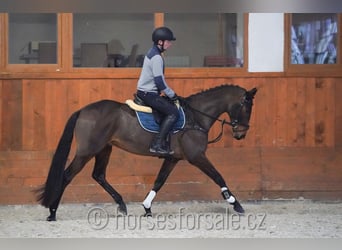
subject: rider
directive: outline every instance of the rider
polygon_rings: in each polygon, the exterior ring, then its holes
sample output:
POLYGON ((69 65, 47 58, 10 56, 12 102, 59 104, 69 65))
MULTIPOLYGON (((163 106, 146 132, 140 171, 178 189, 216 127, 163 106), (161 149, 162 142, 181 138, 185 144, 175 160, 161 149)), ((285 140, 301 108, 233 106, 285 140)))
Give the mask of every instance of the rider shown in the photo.
POLYGON ((160 126, 160 133, 157 133, 150 146, 150 152, 162 155, 170 155, 174 153, 169 147, 166 141, 169 133, 179 117, 179 113, 177 107, 160 95, 163 94, 173 101, 177 100, 177 95, 167 84, 164 77, 164 65, 163 52, 167 50, 172 45, 171 41, 175 41, 176 39, 170 29, 166 27, 159 27, 153 31, 152 35, 153 47, 146 53, 139 80, 137 86, 137 96, 143 100, 145 104, 162 113, 164 116, 160 126))

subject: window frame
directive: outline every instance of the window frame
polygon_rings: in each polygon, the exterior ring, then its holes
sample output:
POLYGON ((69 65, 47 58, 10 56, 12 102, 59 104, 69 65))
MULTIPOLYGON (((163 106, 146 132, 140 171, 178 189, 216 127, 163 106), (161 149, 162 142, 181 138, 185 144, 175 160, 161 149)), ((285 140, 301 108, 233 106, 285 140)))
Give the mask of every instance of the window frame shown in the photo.
POLYGON ((284 33, 285 37, 284 62, 284 70, 285 74, 290 75, 302 75, 307 76, 305 75, 326 76, 341 76, 342 72, 342 14, 337 12, 338 20, 338 37, 337 42, 338 46, 337 51, 337 59, 336 64, 291 64, 291 31, 292 17, 292 13, 285 13, 284 18, 285 18, 284 23, 285 32, 284 33))
POLYGON ((9 36, 9 13, 5 13, 1 15, 2 22, 3 27, 1 27, 4 35, 0 45, 2 49, 2 57, 4 61, 2 62, 0 67, 7 72, 57 72, 61 71, 63 63, 62 59, 63 57, 62 52, 64 51, 62 47, 67 47, 67 45, 62 43, 66 34, 62 30, 65 17, 62 13, 56 13, 57 21, 56 26, 57 24, 57 63, 55 64, 15 64, 9 63, 9 40, 8 42, 9 36))
MULTIPOLYGON (((0 29, 4 32, 0 39, 0 76, 13 77, 30 77, 49 78, 53 77, 57 78, 61 77, 76 78, 84 77, 85 78, 115 78, 138 78, 142 68, 82 68, 73 66, 73 13, 57 13, 57 64, 9 64, 8 59, 9 13, 0 13, 0 29)), ((166 68, 166 72, 169 77, 175 78, 184 77, 188 78, 209 77, 224 77, 241 76, 246 75, 248 68, 248 13, 244 13, 244 33, 243 54, 244 63, 242 67, 192 67, 166 68)), ((152 13, 154 16, 154 27, 164 26, 164 13, 152 13)))

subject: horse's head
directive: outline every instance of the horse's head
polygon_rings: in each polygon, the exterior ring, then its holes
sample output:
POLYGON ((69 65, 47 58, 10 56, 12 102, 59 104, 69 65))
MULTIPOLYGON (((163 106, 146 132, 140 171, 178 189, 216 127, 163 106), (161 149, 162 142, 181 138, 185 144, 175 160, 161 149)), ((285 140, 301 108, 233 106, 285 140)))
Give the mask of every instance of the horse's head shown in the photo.
POLYGON ((245 138, 247 132, 249 128, 249 121, 251 116, 253 103, 253 99, 258 89, 254 88, 250 90, 245 92, 245 93, 240 100, 236 104, 232 105, 229 111, 228 112, 231 120, 229 124, 232 126, 233 137, 238 140, 245 138))

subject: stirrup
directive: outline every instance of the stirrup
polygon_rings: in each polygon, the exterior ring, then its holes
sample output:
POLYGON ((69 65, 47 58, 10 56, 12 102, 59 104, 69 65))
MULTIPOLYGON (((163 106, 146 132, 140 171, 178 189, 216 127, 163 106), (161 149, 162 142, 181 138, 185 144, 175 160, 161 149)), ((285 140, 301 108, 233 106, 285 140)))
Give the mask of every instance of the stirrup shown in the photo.
POLYGON ((155 147, 151 146, 149 150, 152 154, 153 153, 161 155, 173 155, 174 153, 174 151, 166 149, 164 149, 160 147, 155 147))

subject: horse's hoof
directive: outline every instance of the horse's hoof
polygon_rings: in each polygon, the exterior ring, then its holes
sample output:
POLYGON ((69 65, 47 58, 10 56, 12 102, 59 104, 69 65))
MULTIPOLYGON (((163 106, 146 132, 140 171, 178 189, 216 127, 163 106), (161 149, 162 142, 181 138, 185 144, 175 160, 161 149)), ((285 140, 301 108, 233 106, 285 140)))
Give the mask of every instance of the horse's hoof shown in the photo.
POLYGON ((152 217, 152 215, 151 208, 147 208, 143 205, 145 212, 144 218, 145 217, 152 217))
POLYGON ((150 212, 146 212, 148 213, 145 213, 144 217, 152 217, 152 213, 150 212))
POLYGON ((144 216, 145 217, 152 217, 152 213, 150 212, 146 212, 144 216))
POLYGON ((125 204, 126 203, 121 203, 123 204, 120 204, 118 208, 119 212, 120 212, 125 215, 127 215, 127 208, 125 204))
POLYGON ((233 207, 236 212, 240 214, 244 214, 245 212, 245 211, 239 202, 236 200, 233 205, 233 207))
POLYGON ((54 216, 50 216, 52 215, 48 216, 46 220, 49 221, 56 221, 56 217, 54 216))

